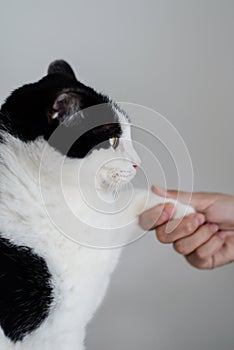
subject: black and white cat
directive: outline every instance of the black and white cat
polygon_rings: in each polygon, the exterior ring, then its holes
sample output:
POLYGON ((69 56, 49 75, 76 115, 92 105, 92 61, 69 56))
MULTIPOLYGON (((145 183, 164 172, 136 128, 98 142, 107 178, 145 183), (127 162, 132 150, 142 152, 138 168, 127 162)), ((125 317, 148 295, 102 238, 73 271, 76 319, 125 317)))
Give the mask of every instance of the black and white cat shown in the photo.
MULTIPOLYGON (((76 78, 70 66, 65 61, 55 61, 49 67, 47 76, 35 83, 26 85, 14 91, 2 106, 0 113, 0 324, 0 349, 7 350, 80 350, 84 349, 85 327, 102 301, 107 288, 110 276, 118 261, 122 247, 111 249, 119 243, 118 237, 122 237, 121 243, 134 236, 134 231, 138 228, 136 216, 145 209, 163 202, 163 198, 142 190, 135 190, 130 203, 124 202, 129 191, 119 191, 116 197, 116 190, 132 180, 141 161, 133 147, 131 139, 131 126, 126 113, 107 97, 80 83, 76 78)), ((176 218, 191 213, 193 209, 172 200, 167 200, 176 204, 176 218)))

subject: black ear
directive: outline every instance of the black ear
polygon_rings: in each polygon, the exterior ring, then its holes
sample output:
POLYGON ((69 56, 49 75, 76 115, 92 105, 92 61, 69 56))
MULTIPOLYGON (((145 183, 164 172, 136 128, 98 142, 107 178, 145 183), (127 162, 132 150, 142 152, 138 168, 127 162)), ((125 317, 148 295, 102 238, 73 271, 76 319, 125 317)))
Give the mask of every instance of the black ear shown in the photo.
POLYGON ((55 60, 49 65, 48 70, 48 75, 53 74, 61 74, 66 76, 74 80, 76 80, 76 77, 72 69, 68 63, 66 61, 62 60, 55 60))
POLYGON ((80 111, 81 108, 80 108, 82 97, 80 94, 70 91, 66 91, 68 92, 63 92, 59 94, 55 100, 51 111, 48 116, 49 123, 52 123, 53 120, 58 120, 59 123, 62 123, 65 119, 69 120, 68 118, 73 116, 80 111))

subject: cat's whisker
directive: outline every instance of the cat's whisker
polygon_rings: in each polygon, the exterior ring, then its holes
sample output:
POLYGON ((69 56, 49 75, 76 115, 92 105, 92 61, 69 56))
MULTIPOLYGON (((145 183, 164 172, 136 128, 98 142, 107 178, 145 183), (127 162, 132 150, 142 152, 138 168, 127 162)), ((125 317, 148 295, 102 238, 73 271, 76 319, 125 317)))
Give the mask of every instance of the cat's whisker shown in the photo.
POLYGON ((121 190, 122 186, 123 185, 121 180, 119 178, 116 184, 116 194, 119 195, 119 191, 121 190))
POLYGON ((113 182, 112 180, 108 186, 108 190, 113 193, 114 197, 115 195, 116 181, 113 180, 113 182))
POLYGON ((119 187, 118 186, 120 181, 118 180, 115 184, 115 192, 114 193, 116 199, 119 194, 119 187))
POLYGON ((110 191, 113 192, 115 187, 115 181, 112 181, 109 186, 110 191))

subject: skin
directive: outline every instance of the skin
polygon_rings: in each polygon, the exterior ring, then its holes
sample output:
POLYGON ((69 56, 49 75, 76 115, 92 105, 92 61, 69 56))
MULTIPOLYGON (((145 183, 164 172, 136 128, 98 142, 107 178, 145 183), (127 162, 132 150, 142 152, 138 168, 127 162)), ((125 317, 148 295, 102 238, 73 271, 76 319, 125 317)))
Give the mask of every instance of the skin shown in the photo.
POLYGON ((184 203, 188 203, 195 208, 196 213, 180 219, 171 220, 176 208, 171 204, 159 205, 144 212, 139 218, 139 222, 143 229, 156 229, 156 236, 161 243, 167 244, 171 243, 176 251, 184 256, 191 265, 199 269, 212 269, 229 263, 234 261, 234 196, 216 193, 191 193, 185 192, 169 191, 153 186, 151 190, 159 196, 176 199, 184 203))

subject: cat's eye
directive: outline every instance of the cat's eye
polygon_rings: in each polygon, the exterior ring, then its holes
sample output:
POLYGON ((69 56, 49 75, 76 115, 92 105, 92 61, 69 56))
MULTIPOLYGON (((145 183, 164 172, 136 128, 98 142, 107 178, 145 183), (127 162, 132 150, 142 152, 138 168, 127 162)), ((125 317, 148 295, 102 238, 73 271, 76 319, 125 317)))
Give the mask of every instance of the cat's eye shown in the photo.
POLYGON ((111 147, 112 146, 115 150, 118 146, 119 144, 119 138, 117 137, 112 137, 110 140, 111 147))

